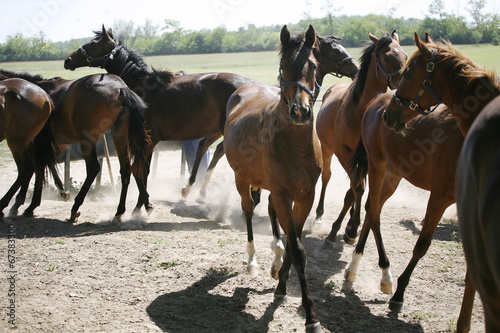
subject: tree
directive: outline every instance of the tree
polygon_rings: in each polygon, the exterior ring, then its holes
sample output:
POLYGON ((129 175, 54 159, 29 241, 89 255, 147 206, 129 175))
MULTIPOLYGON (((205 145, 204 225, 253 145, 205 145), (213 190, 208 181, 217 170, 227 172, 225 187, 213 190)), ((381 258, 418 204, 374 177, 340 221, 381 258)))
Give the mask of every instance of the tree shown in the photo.
POLYGON ((483 26, 483 14, 480 12, 484 9, 486 2, 486 0, 469 0, 468 5, 469 5, 468 9, 470 10, 470 13, 475 23, 475 28, 477 29, 483 26))

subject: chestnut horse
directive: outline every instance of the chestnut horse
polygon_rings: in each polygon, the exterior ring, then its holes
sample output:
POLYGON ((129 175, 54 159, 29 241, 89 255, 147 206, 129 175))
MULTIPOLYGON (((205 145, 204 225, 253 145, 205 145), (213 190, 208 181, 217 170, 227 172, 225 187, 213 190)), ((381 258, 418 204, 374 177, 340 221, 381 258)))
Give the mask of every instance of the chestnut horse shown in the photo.
MULTIPOLYGON (((8 147, 11 151, 18 170, 18 176, 11 187, 0 201, 0 218, 4 216, 2 211, 9 203, 16 192, 21 188, 10 211, 10 215, 17 215, 19 207, 24 203, 29 183, 34 171, 36 176, 34 193, 31 204, 25 211, 23 215, 32 217, 34 209, 40 205, 45 166, 54 167, 56 160, 53 144, 53 139, 46 123, 53 110, 52 102, 46 92, 39 87, 25 80, 16 78, 6 79, 3 75, 0 82, 0 141, 6 139, 8 147)), ((69 197, 69 193, 64 191, 61 181, 57 184, 61 195, 66 201, 69 197)))
MULTIPOLYGON (((317 36, 317 46, 313 50, 313 54, 317 60, 318 66, 316 72, 316 85, 314 98, 316 99, 320 92, 324 77, 329 74, 339 78, 346 76, 352 79, 359 73, 359 66, 353 60, 344 47, 337 42, 343 38, 331 35, 326 36, 317 36)), ((218 149, 214 155, 206 173, 203 179, 203 184, 200 190, 200 197, 203 198, 206 196, 206 190, 214 168, 223 155, 223 150, 218 149)), ((260 190, 255 188, 252 193, 256 205, 260 200, 260 190)), ((183 195, 186 196, 189 192, 189 188, 193 184, 190 179, 190 184, 183 189, 183 195)))
POLYGON ((354 282, 358 266, 371 228, 373 232, 379 253, 379 265, 382 270, 381 290, 388 294, 392 294, 392 278, 389 267, 390 263, 385 251, 380 230, 380 216, 384 204, 394 193, 402 178, 419 188, 430 191, 429 198, 421 232, 414 248, 412 257, 404 272, 399 277, 396 291, 389 304, 390 309, 396 313, 402 310, 404 293, 413 271, 421 258, 426 254, 437 226, 445 210, 455 202, 454 187, 456 162, 464 139, 448 109, 443 105, 429 116, 418 116, 410 122, 404 134, 395 133, 384 125, 382 114, 391 100, 394 90, 379 96, 371 102, 363 118, 361 128, 361 140, 352 160, 353 164, 357 166, 357 175, 352 174, 352 179, 364 178, 368 172, 369 191, 367 200, 365 221, 349 267, 344 274, 348 281, 354 282))
MULTIPOLYGON (((153 148, 159 141, 168 140, 188 140, 205 138, 200 142, 190 179, 190 184, 194 183, 196 173, 201 159, 208 147, 221 137, 226 119, 225 107, 230 96, 239 87, 256 81, 232 73, 216 73, 177 75, 168 71, 158 71, 151 69, 137 53, 129 49, 124 45, 115 41, 111 32, 106 30, 103 25, 102 30, 97 32, 95 38, 81 47, 66 58, 64 65, 66 69, 73 70, 82 66, 101 67, 110 73, 119 75, 131 89, 138 93, 148 105, 146 116, 146 122, 150 130, 153 148)), ((143 201, 139 198, 136 210, 140 209, 143 201)), ((223 150, 222 143, 217 149, 215 154, 223 150)), ((144 179, 146 183, 149 166, 145 171, 144 179)), ((152 150, 147 159, 151 160, 152 150)))
POLYGON ((49 122, 50 130, 57 145, 63 145, 76 143, 80 144, 86 164, 87 175, 82 187, 76 197, 68 222, 76 222, 80 214, 79 209, 88 191, 100 169, 96 151, 96 142, 110 128, 120 164, 120 171, 122 186, 120 202, 114 219, 119 219, 125 211, 125 200, 131 173, 130 158, 134 160, 133 170, 141 196, 148 204, 148 209, 153 209, 149 202, 148 195, 140 178, 146 163, 146 154, 151 151, 149 136, 146 131, 144 121, 144 112, 147 106, 117 75, 103 74, 90 75, 77 80, 65 80, 60 78, 44 79, 40 76, 23 73, 15 73, 2 70, 0 74, 7 77, 21 77, 39 86, 46 91, 54 102, 54 110, 49 122))
MULTIPOLYGON (((500 86, 496 77, 480 68, 448 42, 442 43, 435 43, 427 33, 425 43, 415 33, 414 38, 417 49, 408 62, 402 81, 392 100, 383 115, 386 125, 396 131, 404 130, 407 122, 419 113, 428 114, 432 112, 430 107, 441 101, 449 107, 463 135, 466 136, 474 121, 483 109, 487 105, 500 95, 500 86)), ((466 285, 461 312, 457 325, 457 331, 465 332, 469 330, 475 288, 481 288, 481 292, 485 291, 477 271, 470 271, 466 276, 466 285), (478 285, 473 287, 474 279, 478 285)), ((498 309, 498 298, 491 304, 489 294, 480 294, 485 308, 486 323, 495 321, 494 317, 498 318, 498 312, 492 313, 494 308, 498 309)), ((465 243, 470 241, 474 235, 462 235, 464 242, 464 251, 470 251, 466 257, 468 266, 475 270, 479 267, 470 262, 473 250, 465 243)), ((464 205, 462 216, 469 216, 466 212, 470 205, 457 202, 458 211, 463 210, 459 205, 464 205)), ((470 228, 472 221, 462 221, 459 214, 459 223, 462 228, 470 228)), ((459 184, 461 179, 457 177, 457 185, 462 186, 468 186, 459 184)))
MULTIPOLYGON (((326 188, 331 177, 331 170, 330 166, 333 154, 335 154, 343 167, 347 172, 349 160, 352 156, 360 138, 361 120, 368 104, 377 94, 386 92, 388 86, 395 88, 400 78, 400 71, 406 62, 407 56, 399 44, 399 38, 395 30, 391 35, 385 35, 379 38, 369 33, 371 43, 364 49, 361 59, 361 69, 355 80, 351 83, 338 83, 327 90, 316 122, 316 129, 320 140, 323 159, 322 184, 321 194, 316 212, 316 222, 320 222, 324 211, 324 203, 326 188)), ((326 239, 325 245, 333 243, 347 211, 354 205, 354 211, 346 228, 344 239, 347 244, 354 244, 360 222, 360 209, 361 198, 364 191, 364 185, 360 184, 347 190, 341 213, 332 226, 332 230, 326 239)))
POLYGON ((315 312, 312 298, 308 289, 305 271, 306 265, 306 253, 301 241, 303 227, 314 200, 315 185, 321 171, 321 157, 319 143, 314 130, 313 114, 316 62, 312 52, 316 39, 314 30, 311 25, 305 35, 297 35, 291 36, 286 26, 281 29, 280 88, 261 84, 247 85, 236 90, 229 100, 227 106, 227 119, 224 131, 225 138, 224 149, 228 162, 235 173, 236 187, 241 197, 241 203, 247 224, 247 230, 251 231, 254 204, 250 194, 250 186, 253 185, 270 191, 269 202, 269 214, 272 221, 277 219, 287 238, 287 243, 283 265, 279 271, 279 281, 274 297, 281 298, 286 297, 286 284, 292 262, 298 275, 302 292, 302 302, 306 315, 306 332, 320 332, 321 328, 315 312))

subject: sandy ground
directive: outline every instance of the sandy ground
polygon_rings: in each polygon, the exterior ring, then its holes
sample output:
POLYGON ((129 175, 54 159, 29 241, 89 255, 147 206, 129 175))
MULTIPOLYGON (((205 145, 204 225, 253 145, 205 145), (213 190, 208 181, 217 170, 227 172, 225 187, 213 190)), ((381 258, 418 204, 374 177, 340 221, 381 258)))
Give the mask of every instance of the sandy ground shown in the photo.
MULTIPOLYGON (((262 269, 259 276, 251 277, 246 272, 246 233, 232 171, 224 158, 219 162, 209 188, 209 196, 204 204, 198 203, 196 189, 185 201, 179 193, 186 180, 180 176, 180 151, 160 153, 157 172, 150 180, 150 195, 156 210, 150 215, 135 216, 131 214, 137 196, 136 185, 131 185, 125 214, 121 223, 111 223, 118 201, 111 188, 107 171, 102 175, 105 192, 93 191, 85 200, 78 223, 73 225, 63 222, 69 217, 73 197, 68 203, 56 199, 52 191, 46 191, 41 205, 35 212, 35 218, 5 217, 0 227, 0 303, 0 332, 299 332, 303 332, 305 319, 301 308, 300 289, 295 271, 290 272, 288 303, 281 305, 273 305, 273 293, 277 283, 268 273, 273 257, 270 247, 271 235, 266 203, 256 208, 255 233, 258 260, 262 269), (15 263, 11 268, 9 262, 7 232, 15 233, 15 263), (12 299, 15 305, 15 326, 8 322, 12 299)), ((406 292, 403 313, 395 314, 388 310, 389 296, 379 292, 380 272, 375 244, 371 234, 353 288, 344 290, 344 273, 354 248, 341 240, 346 221, 342 227, 333 250, 323 251, 321 245, 340 209, 348 183, 346 175, 335 159, 332 178, 327 193, 324 222, 302 236, 308 259, 308 282, 324 332, 450 332, 455 329, 464 287, 465 263, 459 239, 455 206, 449 208, 437 230, 428 253, 416 268, 406 292)), ((420 230, 429 194, 403 182, 385 206, 382 215, 382 231, 396 287, 397 278, 407 265, 420 230)), ((5 193, 17 173, 13 161, 3 161, 0 171, 0 193, 5 193)), ((476 295, 471 332, 484 332, 482 307, 476 295)), ((72 162, 71 173, 74 185, 78 188, 84 179, 85 169, 83 162, 72 162)), ((116 157, 111 159, 115 179, 119 175, 116 157)), ((314 219, 312 213, 307 222, 308 230, 314 219)), ((268 202, 265 191, 262 202, 268 202)))

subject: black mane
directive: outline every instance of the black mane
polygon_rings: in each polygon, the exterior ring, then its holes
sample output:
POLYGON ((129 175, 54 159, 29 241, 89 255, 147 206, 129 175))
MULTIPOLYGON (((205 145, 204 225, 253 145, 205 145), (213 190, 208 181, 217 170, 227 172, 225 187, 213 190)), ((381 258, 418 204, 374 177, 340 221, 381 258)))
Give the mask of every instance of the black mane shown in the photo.
POLYGON ((361 96, 363 92, 363 88, 366 82, 368 70, 369 65, 373 55, 376 52, 392 43, 393 40, 391 36, 385 33, 379 40, 377 44, 370 41, 363 51, 363 52, 360 58, 361 65, 357 76, 350 89, 354 103, 358 103, 361 96))
POLYGON ((292 62, 294 71, 300 71, 303 67, 305 62, 309 59, 310 51, 303 47, 303 45, 305 42, 305 32, 300 34, 294 34, 290 36, 290 40, 285 45, 281 44, 279 55, 280 55, 280 64, 281 66, 284 60, 289 60, 292 62))
POLYGON ((5 76, 9 78, 19 78, 23 79, 32 83, 37 83, 41 81, 50 80, 45 78, 40 75, 34 75, 27 72, 17 72, 9 71, 4 69, 0 69, 0 76, 5 76))

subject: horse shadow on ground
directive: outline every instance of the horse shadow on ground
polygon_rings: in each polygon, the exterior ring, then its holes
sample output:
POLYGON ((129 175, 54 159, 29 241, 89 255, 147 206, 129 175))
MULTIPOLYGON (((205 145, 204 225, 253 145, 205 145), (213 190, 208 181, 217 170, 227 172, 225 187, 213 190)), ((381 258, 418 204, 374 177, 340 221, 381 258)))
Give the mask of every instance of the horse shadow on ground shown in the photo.
MULTIPOLYGON (((440 222, 437 227, 434 233, 433 238, 434 240, 445 241, 455 241, 455 242, 459 240, 459 227, 458 223, 451 221, 453 222, 440 222)), ((421 230, 421 226, 417 226, 417 224, 414 220, 404 219, 398 223, 416 235, 420 235, 421 230)))
MULTIPOLYGON (((146 312, 154 323, 165 332, 268 332, 270 323, 278 320, 276 312, 283 305, 274 301, 274 288, 235 288, 233 294, 229 296, 219 295, 209 292, 235 275, 228 275, 226 271, 217 271, 212 269, 186 289, 160 295, 147 307, 146 312), (269 303, 260 318, 246 311, 252 295, 268 295, 269 303)), ((331 276, 340 272, 345 268, 345 262, 339 261, 343 245, 337 244, 327 252, 320 250, 323 240, 310 236, 303 239, 309 262, 307 272, 309 285, 315 304, 316 312, 323 327, 333 332, 423 332, 421 325, 414 323, 407 323, 398 319, 396 315, 380 316, 372 314, 368 305, 373 304, 387 305, 385 300, 362 301, 352 290, 340 293, 333 292, 324 285, 331 276)), ((289 296, 299 298, 301 294, 297 275, 292 267, 287 285, 289 296)), ((299 305, 296 311, 305 323, 304 311, 299 305)), ((282 327, 286 327, 288 323, 284 322, 282 327)))

